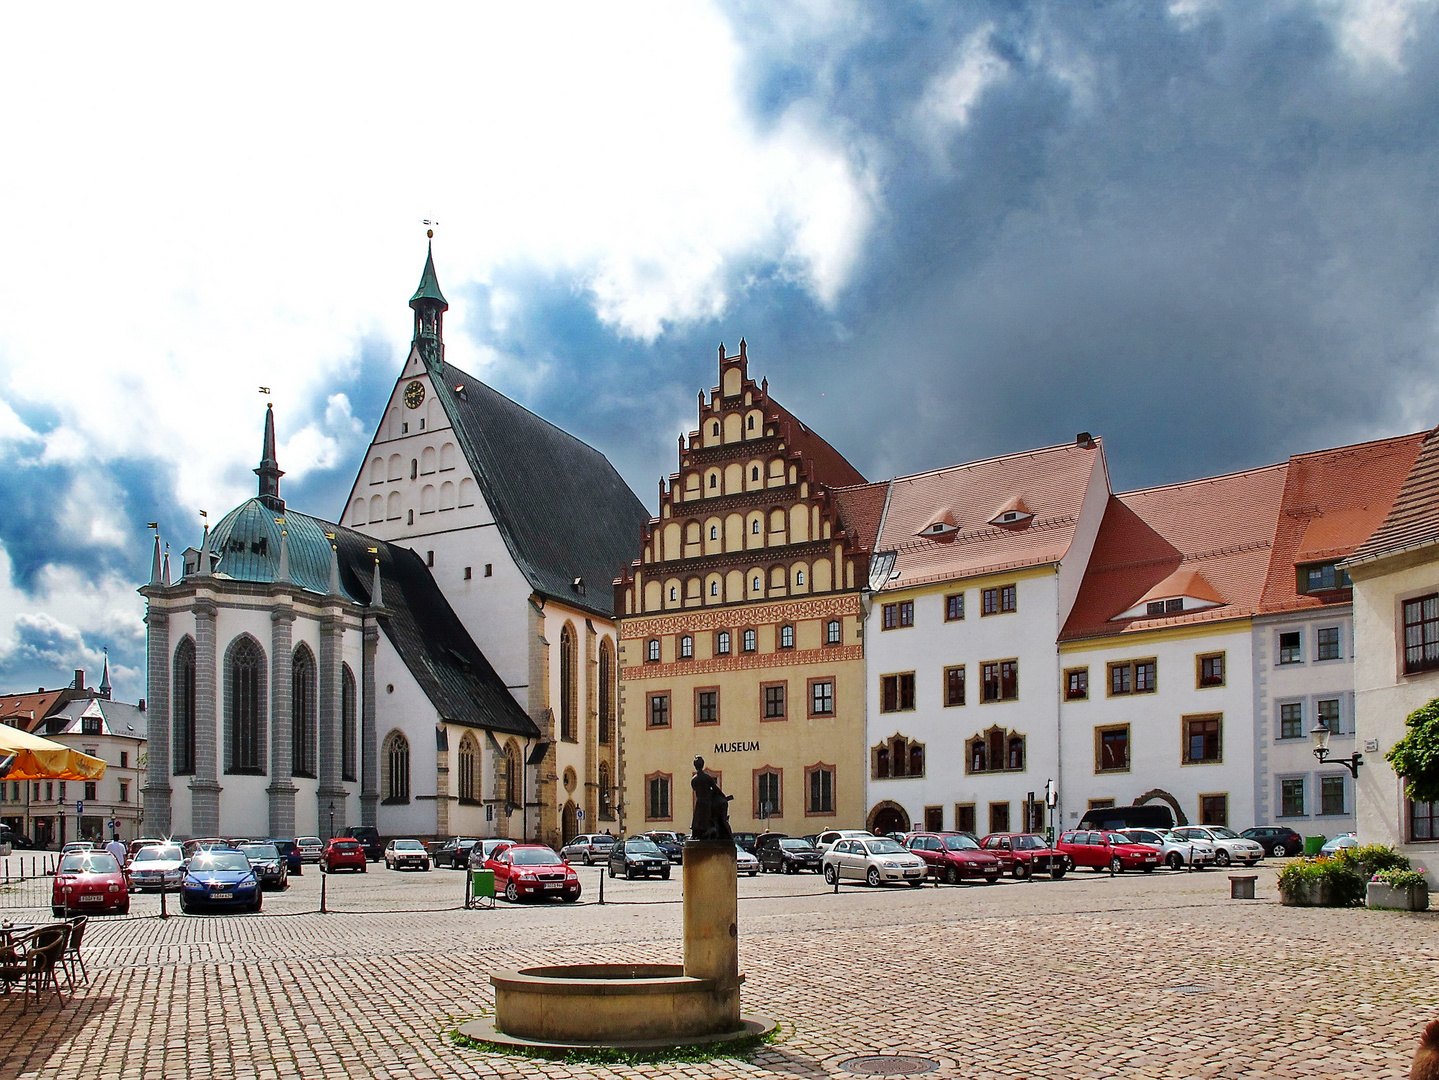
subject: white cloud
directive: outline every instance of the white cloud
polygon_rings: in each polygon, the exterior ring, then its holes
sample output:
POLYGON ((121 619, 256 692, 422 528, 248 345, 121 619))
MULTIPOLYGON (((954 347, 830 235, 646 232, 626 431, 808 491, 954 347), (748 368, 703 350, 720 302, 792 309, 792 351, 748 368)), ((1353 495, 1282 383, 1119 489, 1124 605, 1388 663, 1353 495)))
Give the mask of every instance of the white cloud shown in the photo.
POLYGON ((1400 72, 1404 70, 1403 49, 1415 32, 1412 16, 1417 9, 1430 6, 1431 0, 1329 0, 1322 5, 1336 25, 1339 43, 1350 60, 1362 70, 1400 72))
POLYGON ((955 130, 968 126, 971 110, 988 88, 1008 74, 1009 64, 991 48, 990 39, 994 27, 987 23, 968 35, 956 50, 953 62, 947 69, 932 80, 918 107, 918 121, 921 129, 933 147, 941 148, 955 130))

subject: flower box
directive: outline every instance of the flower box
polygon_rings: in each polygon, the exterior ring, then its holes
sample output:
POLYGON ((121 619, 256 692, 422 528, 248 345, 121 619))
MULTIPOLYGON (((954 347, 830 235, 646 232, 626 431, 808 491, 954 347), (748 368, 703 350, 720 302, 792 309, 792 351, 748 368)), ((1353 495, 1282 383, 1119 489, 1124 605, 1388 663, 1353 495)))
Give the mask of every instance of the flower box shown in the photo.
POLYGON ((1389 909, 1407 911, 1420 911, 1427 910, 1429 906, 1429 891, 1427 885, 1423 884, 1405 887, 1396 887, 1377 881, 1370 881, 1366 887, 1366 906, 1370 908, 1389 909))
POLYGON ((1335 899, 1334 892, 1329 882, 1324 880, 1297 881, 1280 892, 1283 906, 1314 906, 1321 907, 1340 906, 1335 899))

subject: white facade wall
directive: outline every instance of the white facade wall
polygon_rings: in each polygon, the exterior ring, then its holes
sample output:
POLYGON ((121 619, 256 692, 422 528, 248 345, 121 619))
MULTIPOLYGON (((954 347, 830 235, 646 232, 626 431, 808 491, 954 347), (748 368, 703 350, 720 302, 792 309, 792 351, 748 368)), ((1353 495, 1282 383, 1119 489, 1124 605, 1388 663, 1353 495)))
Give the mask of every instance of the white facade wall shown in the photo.
POLYGON ((440 719, 433 705, 382 631, 378 643, 375 662, 377 783, 380 797, 377 809, 377 829, 383 837, 425 837, 436 835, 437 727, 440 719), (387 778, 386 743, 391 731, 399 730, 409 742, 410 764, 410 800, 406 803, 387 803, 387 778))
POLYGON ((1349 605, 1260 617, 1254 621, 1254 657, 1256 768, 1255 776, 1256 824, 1288 826, 1303 835, 1333 836, 1356 830, 1354 782, 1346 768, 1320 764, 1314 756, 1310 731, 1317 723, 1321 702, 1338 702, 1340 729, 1331 729, 1331 750, 1333 758, 1348 758, 1355 749, 1353 619, 1349 605), (1325 813, 1321 798, 1324 777, 1343 785, 1342 813, 1325 813), (1303 782, 1303 813, 1287 813, 1282 796, 1285 781, 1303 782), (1335 659, 1318 659, 1320 629, 1338 630, 1340 656, 1335 659), (1280 635, 1300 634, 1299 660, 1281 659, 1280 635), (1291 721, 1286 732, 1283 714, 1296 706, 1300 718, 1297 736, 1291 721))

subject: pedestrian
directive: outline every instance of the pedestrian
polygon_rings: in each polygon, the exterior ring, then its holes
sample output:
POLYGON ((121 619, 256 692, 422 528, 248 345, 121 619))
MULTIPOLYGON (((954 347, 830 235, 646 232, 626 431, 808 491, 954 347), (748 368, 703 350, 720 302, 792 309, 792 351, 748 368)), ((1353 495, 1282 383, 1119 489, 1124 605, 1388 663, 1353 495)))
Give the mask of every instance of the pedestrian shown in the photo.
POLYGON ((123 868, 126 861, 126 847, 117 836, 104 846, 106 850, 114 856, 118 864, 123 868))

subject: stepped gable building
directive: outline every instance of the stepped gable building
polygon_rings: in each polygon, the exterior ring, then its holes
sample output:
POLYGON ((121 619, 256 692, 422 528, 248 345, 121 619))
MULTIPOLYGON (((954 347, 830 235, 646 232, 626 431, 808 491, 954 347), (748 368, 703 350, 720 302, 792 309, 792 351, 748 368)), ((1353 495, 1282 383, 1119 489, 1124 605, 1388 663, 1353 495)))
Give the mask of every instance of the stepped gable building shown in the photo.
MULTIPOLYGON (((481 784, 480 746, 498 739, 534 740, 540 733, 482 654, 416 552, 288 508, 280 497, 272 411, 267 410, 258 494, 224 515, 184 557, 183 574, 173 582, 157 536, 150 583, 140 590, 147 600, 149 719, 145 822, 147 833, 178 836, 333 836, 351 824, 375 825, 386 835, 446 835, 450 746, 457 747, 459 782, 481 784)), ((502 801, 512 801, 519 784, 505 772, 483 775, 502 801)))
POLYGON ((1046 781, 1059 777, 1056 640, 1078 592, 1110 493, 1103 444, 1084 432, 1071 443, 943 468, 890 480, 876 550, 875 590, 866 623, 868 722, 866 763, 869 783, 867 827, 876 832, 957 830, 976 834, 1042 829, 1046 781))
POLYGON ((860 822, 864 815, 864 652, 861 590, 868 584, 870 551, 882 501, 882 486, 868 485, 842 455, 770 396, 767 380, 755 383, 748 374, 747 344, 742 340, 737 355, 719 349, 719 384, 698 398, 698 428, 679 440, 679 470, 661 484, 659 515, 639 530, 642 552, 613 587, 619 621, 624 830, 689 829, 691 800, 687 792, 691 758, 700 754, 734 799, 729 817, 736 831, 780 830, 797 835, 860 822))
POLYGON ((455 616, 530 722, 529 736, 517 730, 449 745, 439 790, 425 794, 446 804, 436 827, 441 834, 522 836, 559 844, 577 833, 615 828, 617 667, 612 581, 637 554, 639 532, 649 513, 602 454, 446 361, 442 319, 447 309, 430 252, 410 306, 414 312, 413 341, 346 504, 345 522, 356 531, 416 551, 455 616), (456 769, 456 756, 476 764, 456 769))

